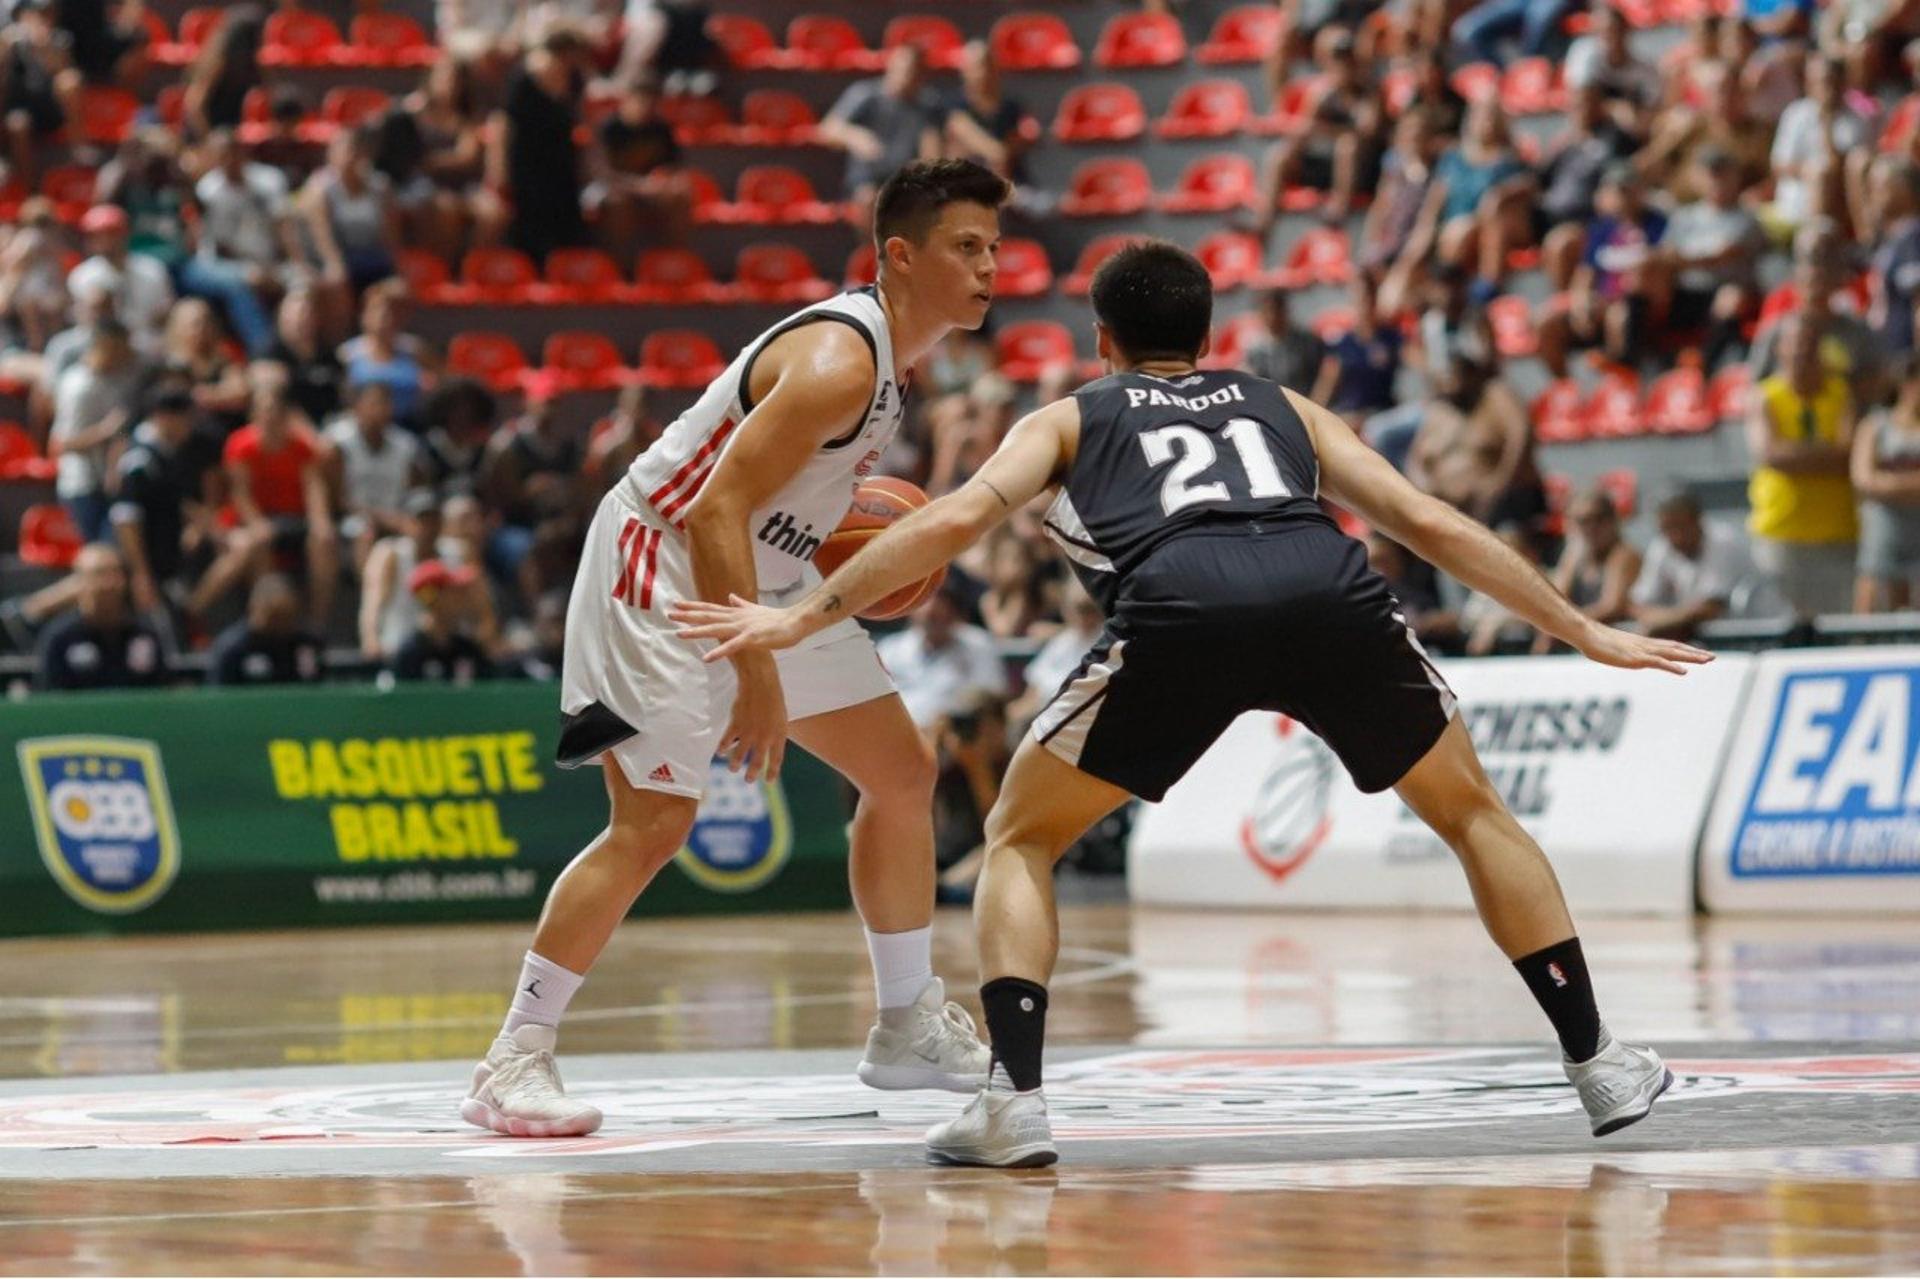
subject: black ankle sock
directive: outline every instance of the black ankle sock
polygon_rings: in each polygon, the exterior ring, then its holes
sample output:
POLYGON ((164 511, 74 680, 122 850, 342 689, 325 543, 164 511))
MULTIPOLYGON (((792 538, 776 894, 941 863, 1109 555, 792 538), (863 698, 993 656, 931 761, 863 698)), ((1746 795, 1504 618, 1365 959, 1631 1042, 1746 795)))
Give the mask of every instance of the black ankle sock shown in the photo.
POLYGON ((1575 937, 1515 960, 1513 964, 1552 1023, 1566 1056, 1574 1062, 1584 1062, 1596 1054, 1601 1024, 1580 940, 1575 937))
POLYGON ((1015 1089, 1023 1092, 1039 1088, 1042 1080, 1042 1056, 1048 995, 1046 988, 1020 978, 1006 977, 992 980, 981 987, 980 995, 988 1027, 993 1058, 1005 1071, 1015 1089))

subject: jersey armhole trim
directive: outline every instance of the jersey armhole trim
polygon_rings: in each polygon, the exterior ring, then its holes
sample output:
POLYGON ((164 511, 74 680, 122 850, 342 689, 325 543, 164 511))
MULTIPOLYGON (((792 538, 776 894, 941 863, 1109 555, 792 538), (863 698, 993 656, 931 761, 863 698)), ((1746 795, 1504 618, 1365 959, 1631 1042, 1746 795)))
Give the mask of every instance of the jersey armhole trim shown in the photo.
MULTIPOLYGON (((742 369, 738 394, 743 416, 752 411, 754 404, 750 389, 752 372, 759 355, 777 339, 816 322, 831 321, 840 322, 854 329, 865 341, 874 359, 876 384, 883 375, 879 367, 877 343, 869 329, 853 316, 834 311, 814 311, 797 316, 768 333, 748 357, 742 369)), ((858 437, 865 426, 865 414, 849 432, 828 442, 823 447, 828 450, 845 447, 858 437)))

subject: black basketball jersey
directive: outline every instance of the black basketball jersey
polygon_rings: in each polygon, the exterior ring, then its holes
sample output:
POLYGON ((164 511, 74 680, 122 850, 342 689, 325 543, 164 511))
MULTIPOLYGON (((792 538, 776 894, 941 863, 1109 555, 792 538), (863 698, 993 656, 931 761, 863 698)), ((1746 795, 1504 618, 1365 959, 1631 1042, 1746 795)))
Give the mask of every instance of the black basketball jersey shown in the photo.
POLYGON ((1238 371, 1201 371, 1171 379, 1132 371, 1104 377, 1075 392, 1081 415, 1078 452, 1044 524, 1094 598, 1109 612, 1125 580, 1158 547, 1179 535, 1213 525, 1310 519, 1329 523, 1318 502, 1318 462, 1306 426, 1277 385, 1238 371))

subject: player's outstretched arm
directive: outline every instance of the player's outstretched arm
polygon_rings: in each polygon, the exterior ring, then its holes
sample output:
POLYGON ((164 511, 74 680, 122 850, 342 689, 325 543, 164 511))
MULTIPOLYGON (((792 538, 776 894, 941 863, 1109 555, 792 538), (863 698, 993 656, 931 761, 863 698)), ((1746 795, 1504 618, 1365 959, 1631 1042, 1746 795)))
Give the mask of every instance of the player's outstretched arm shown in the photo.
POLYGON ((803 600, 788 609, 768 608, 736 596, 725 606, 688 601, 670 608, 670 616, 682 624, 679 634, 687 639, 716 639, 723 641, 704 656, 709 663, 745 652, 789 647, 815 632, 858 613, 901 586, 928 576, 1053 483, 1077 438, 1079 406, 1070 397, 1042 408, 1018 422, 986 464, 961 488, 910 514, 880 534, 803 600))
POLYGON ((1322 489, 1401 544, 1469 586, 1491 596, 1543 632, 1563 641, 1599 663, 1631 669, 1655 668, 1683 675, 1687 667, 1712 661, 1712 654, 1677 641, 1649 638, 1602 625, 1583 615, 1536 569, 1482 525, 1414 487, 1336 415, 1289 390, 1288 397, 1309 427, 1320 462, 1322 489))

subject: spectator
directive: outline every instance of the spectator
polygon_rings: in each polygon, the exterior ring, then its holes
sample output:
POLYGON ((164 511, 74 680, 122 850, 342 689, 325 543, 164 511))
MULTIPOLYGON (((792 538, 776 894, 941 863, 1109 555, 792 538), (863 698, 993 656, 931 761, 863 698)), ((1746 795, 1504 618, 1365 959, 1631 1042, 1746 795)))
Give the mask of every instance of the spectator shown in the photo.
POLYGON ((1845 156, 1866 147, 1871 139, 1869 125, 1844 102, 1844 68, 1834 59, 1816 55, 1806 62, 1806 96, 1788 106, 1780 118, 1770 158, 1775 181, 1773 201, 1766 211, 1775 234, 1782 240, 1812 217, 1823 215, 1841 220, 1845 213, 1843 192, 1845 156))
POLYGON ((278 168, 251 161, 234 131, 220 128, 210 136, 207 151, 211 166, 194 188, 201 215, 198 249, 190 271, 236 280, 242 285, 250 302, 235 306, 228 294, 227 317, 252 356, 263 356, 273 347, 275 334, 259 298, 279 295, 303 255, 291 210, 287 178, 278 168))
POLYGON ((15 0, 11 21, 0 26, 0 121, 6 129, 7 159, 12 168, 14 180, 30 191, 35 185, 39 170, 40 148, 58 134, 69 118, 78 116, 82 76, 53 25, 51 0, 15 0))
POLYGON ((577 36, 557 29, 526 55, 523 65, 509 81, 504 108, 493 117, 489 183, 512 204, 509 242, 541 264, 553 249, 586 244, 588 237, 582 210, 583 174, 574 135, 582 80, 575 67, 581 51, 577 36))
POLYGON ((61 225, 50 202, 35 196, 22 204, 18 227, 0 249, 0 326, 10 327, 28 351, 41 353, 62 326, 72 300, 67 289, 61 225))
POLYGON ((1436 569, 1381 533, 1375 531, 1366 538, 1369 566, 1385 580, 1409 626, 1420 643, 1442 651, 1458 652, 1463 644, 1459 615, 1443 603, 1436 569))
POLYGON ((1263 330, 1247 345, 1242 364, 1248 373, 1303 393, 1314 385, 1327 354, 1325 343, 1312 330, 1294 326, 1291 320, 1288 290, 1275 287, 1262 294, 1259 313, 1263 330))
POLYGON ((985 856, 985 820, 998 798, 1010 759, 1006 702, 998 693, 976 689, 967 694, 953 712, 942 717, 934 733, 940 766, 933 799, 936 863, 941 869, 936 889, 937 901, 966 903, 979 874, 985 856))
MULTIPOLYGON (((955 490, 972 476, 996 450, 1013 422, 1014 387, 1006 378, 996 372, 983 375, 967 395, 951 397, 928 413, 934 444, 927 479, 928 492, 936 496, 955 490)), ((984 543, 979 543, 977 552, 984 556, 984 543)))
POLYGON ((491 241, 503 235, 508 218, 506 208, 486 186, 486 118, 480 107, 475 69, 470 62, 447 52, 428 70, 423 88, 404 99, 403 109, 419 142, 419 173, 427 180, 426 199, 404 215, 406 242, 423 248, 444 259, 456 259, 468 243, 470 231, 476 240, 491 241))
POLYGON ((1521 56, 1551 56, 1561 48, 1561 27, 1566 17, 1576 6, 1573 0, 1480 0, 1453 24, 1451 34, 1464 60, 1503 64, 1503 44, 1510 39, 1517 39, 1521 56))
POLYGON ((1458 137, 1462 131, 1469 103, 1453 84, 1444 52, 1436 46, 1421 46, 1413 52, 1413 83, 1411 96, 1402 114, 1418 111, 1427 115, 1434 137, 1449 139, 1458 137))
POLYGON ((93 326, 93 337, 84 359, 61 374, 55 393, 48 448, 57 465, 56 492, 85 541, 97 541, 107 534, 109 501, 107 482, 113 463, 114 447, 130 426, 145 372, 124 328, 117 320, 103 319, 93 326))
POLYGON ((139 85, 145 74, 147 33, 140 20, 138 6, 117 4, 111 0, 60 0, 59 23, 68 38, 75 65, 88 82, 96 84, 119 84, 131 87, 139 85))
MULTIPOLYGON (((1553 575, 1554 586, 1585 615, 1600 623, 1614 624, 1630 614, 1632 590, 1641 574, 1642 556, 1623 536, 1617 508, 1605 491, 1595 490, 1577 499, 1568 514, 1569 536, 1553 575)), ((1547 651, 1551 641, 1543 635, 1535 651, 1547 651)))
POLYGON ((1070 574, 1062 587, 1062 610, 1064 625, 1048 637, 1026 666, 1022 676, 1023 690, 1017 700, 1007 708, 1007 717, 1022 729, 1070 679, 1101 633, 1104 619, 1098 604, 1070 574))
POLYGON ((1043 639, 1054 630, 1056 625, 1046 620, 1050 612, 1040 561, 1033 546, 1011 528, 1001 528, 989 541, 987 588, 977 604, 986 630, 995 637, 1006 639, 1030 638, 1043 639))
POLYGON ((1756 262, 1768 242, 1758 220, 1739 203, 1740 177, 1734 157, 1717 149, 1703 149, 1697 156, 1699 182, 1706 196, 1673 212, 1656 255, 1661 281, 1671 280, 1662 328, 1667 337, 1688 337, 1704 327, 1702 364, 1712 369, 1722 355, 1741 342, 1741 325, 1757 304, 1756 262))
POLYGON ((1255 234, 1265 240, 1278 219, 1286 189, 1300 184, 1329 194, 1322 213, 1329 222, 1344 221, 1358 191, 1371 191, 1378 182, 1387 119, 1377 86, 1368 83, 1359 63, 1351 31, 1332 25, 1322 30, 1314 40, 1314 59, 1319 70, 1313 102, 1292 133, 1277 144, 1269 155, 1255 234))
POLYGON ((202 615, 208 602, 225 594, 246 568, 245 552, 218 557, 220 541, 206 498, 206 474, 218 465, 219 446, 195 430, 192 391, 184 376, 166 377, 150 402, 147 418, 133 431, 133 442, 117 462, 115 498, 110 509, 111 524, 128 570, 134 607, 144 616, 164 615, 171 598, 179 598, 191 615, 202 615), (212 562, 197 592, 188 575, 189 565, 212 562))
POLYGON ((533 546, 536 529, 548 518, 577 514, 583 507, 582 452, 575 433, 565 428, 549 396, 535 395, 528 399, 525 414, 501 427, 489 445, 478 478, 478 492, 489 511, 501 521, 487 545, 485 566, 496 580, 513 583, 533 546))
POLYGON ((530 642, 513 657, 514 673, 524 679, 541 682, 552 682, 560 679, 564 661, 565 626, 569 603, 568 592, 562 590, 550 592, 540 597, 534 608, 531 624, 530 642))
POLYGON ((1860 499, 1858 572, 1854 597, 1855 612, 1875 612, 1907 609, 1912 603, 1912 584, 1920 578, 1920 368, 1910 361, 1896 401, 1891 408, 1878 410, 1866 416, 1853 442, 1850 471, 1853 488, 1860 499))
POLYGON ((1496 95, 1484 95, 1470 106, 1462 142, 1439 158, 1429 202, 1436 216, 1438 254, 1442 259, 1476 272, 1487 288, 1495 287, 1505 273, 1507 255, 1532 240, 1531 200, 1536 180, 1512 148, 1507 121, 1496 95))
POLYGON ((1870 222, 1875 232, 1870 278, 1872 301, 1869 316, 1887 351, 1902 359, 1915 353, 1914 311, 1920 300, 1920 166, 1909 160, 1883 159, 1874 168, 1870 222))
POLYGON ((44 690, 79 690, 152 687, 166 683, 165 653, 159 634, 147 623, 134 617, 129 606, 127 573, 119 551, 103 543, 84 546, 74 564, 74 574, 78 582, 77 611, 49 625, 40 637, 35 685, 44 690))
MULTIPOLYGON (((1865 321, 1835 304, 1846 293, 1839 266, 1842 248, 1837 236, 1823 232, 1821 223, 1809 223, 1795 239, 1795 261, 1791 287, 1795 302, 1789 315, 1797 316, 1814 334, 1823 368, 1849 382, 1855 402, 1862 407, 1880 404, 1889 387, 1891 356, 1880 336, 1865 321)), ((1749 360, 1753 381, 1758 382, 1778 371, 1780 320, 1761 329, 1749 360)))
POLYGON ((181 266, 190 254, 191 236, 188 208, 193 193, 180 165, 178 140, 170 130, 155 126, 143 126, 132 128, 97 175, 94 199, 98 204, 118 206, 128 214, 129 252, 158 260, 176 280, 181 266))
POLYGON ((342 408, 345 371, 335 350, 322 340, 316 294, 304 284, 289 291, 279 305, 276 338, 266 358, 285 369, 291 402, 311 425, 326 422, 342 408))
POLYGON ((470 594, 464 589, 474 584, 475 570, 466 566, 451 566, 436 559, 417 565, 406 581, 419 606, 418 625, 393 657, 389 669, 401 680, 441 682, 461 686, 492 677, 493 671, 484 649, 461 629, 468 620, 470 594))
POLYGON ((1394 386, 1401 364, 1403 340, 1400 329, 1380 322, 1377 284, 1368 273, 1356 270, 1349 290, 1353 308, 1351 326, 1330 341, 1311 398, 1354 420, 1394 405, 1394 386))
POLYGON ((263 85, 259 56, 264 42, 265 16, 256 5, 247 4, 228 9, 222 22, 204 46, 185 77, 183 103, 185 134, 190 139, 204 139, 216 129, 238 129, 244 121, 247 94, 263 85))
POLYGON ((1363 222, 1354 262, 1359 270, 1384 276, 1382 292, 1389 310, 1397 309, 1397 301, 1432 250, 1437 207, 1428 211, 1440 141, 1432 112, 1411 107, 1395 122, 1394 144, 1383 159, 1380 184, 1363 222))
POLYGON ((377 541, 364 566, 358 626, 360 649, 366 659, 384 663, 390 661, 417 627, 419 606, 407 584, 416 566, 436 559, 443 526, 439 502, 429 490, 417 489, 406 495, 401 532, 377 541))
POLYGON ((74 324, 51 337, 39 365, 39 383, 34 389, 36 415, 50 415, 60 377, 83 360, 93 343, 98 325, 105 320, 115 318, 113 297, 97 280, 85 288, 73 290, 74 324))
POLYGON ((641 80, 623 94, 617 110, 601 123, 591 159, 596 176, 583 195, 588 208, 596 211, 603 241, 620 261, 630 266, 642 245, 683 243, 693 220, 693 189, 690 177, 681 166, 682 154, 670 123, 660 114, 658 88, 649 80, 641 80))
POLYGON ((85 214, 80 225, 93 255, 74 267, 68 278, 68 287, 77 299, 83 294, 103 294, 110 302, 113 316, 126 327, 135 349, 146 355, 159 352, 163 327, 174 300, 174 290, 167 268, 154 258, 130 253, 130 225, 126 211, 110 204, 98 204, 85 214))
POLYGON ((647 74, 663 83, 668 93, 708 97, 716 87, 716 71, 726 65, 725 53, 706 29, 712 10, 706 0, 628 0, 622 17, 627 35, 619 69, 620 82, 629 84, 647 74))
POLYGON ((1567 377, 1569 353, 1574 349, 1601 346, 1616 365, 1634 362, 1644 328, 1654 249, 1666 232, 1666 217, 1644 206, 1637 181, 1630 167, 1619 165, 1604 174, 1595 204, 1599 215, 1587 229, 1581 264, 1575 269, 1566 305, 1552 309, 1540 324, 1540 356, 1555 377, 1567 377))
POLYGON ((1531 526, 1546 514, 1547 506, 1541 476, 1536 462, 1529 414, 1506 383, 1493 375, 1491 364, 1465 356, 1454 359, 1436 380, 1436 395, 1420 425, 1407 458, 1408 478, 1419 487, 1493 528, 1510 522, 1531 526))
POLYGON ((912 719, 924 730, 936 733, 943 717, 964 711, 978 693, 1004 694, 1007 682, 1005 669, 993 638, 984 630, 963 622, 964 605, 952 583, 942 587, 914 614, 912 627, 882 638, 877 645, 880 659, 893 679, 912 719))
POLYGON ((429 482, 444 492, 471 492, 493 430, 498 410, 492 393, 482 384, 466 376, 442 378, 423 404, 421 414, 425 431, 422 439, 429 482))
POLYGON ((472 568, 473 575, 463 592, 467 595, 466 612, 474 635, 489 654, 500 650, 501 643, 500 611, 495 604, 492 590, 484 571, 489 533, 487 514, 477 498, 465 493, 445 499, 441 507, 442 534, 438 544, 438 557, 450 566, 472 568))
POLYGON ((1703 520, 1699 502, 1689 494, 1678 493, 1662 501, 1656 513, 1660 533, 1649 549, 1631 594, 1632 616, 1649 635, 1691 641, 1701 624, 1728 615, 1738 592, 1752 581, 1755 572, 1743 537, 1733 529, 1703 520))
POLYGON ((317 684, 324 678, 322 642, 300 628, 300 597, 292 581, 284 575, 271 572, 259 578, 251 589, 246 616, 232 624, 216 641, 210 654, 208 683, 218 686, 254 686, 288 684, 317 684))
POLYGON ((1564 67, 1564 80, 1569 89, 1596 88, 1606 101, 1609 115, 1617 126, 1631 135, 1643 131, 1647 114, 1660 98, 1661 82, 1657 70, 1635 58, 1628 43, 1629 28, 1625 12, 1611 3, 1593 7, 1594 31, 1574 41, 1567 54, 1564 67))
POLYGON ((1742 79, 1735 70, 1721 63, 1707 63, 1695 73, 1705 100, 1699 107, 1686 103, 1676 104, 1656 119, 1648 144, 1635 161, 1635 167, 1650 186, 1659 188, 1679 202, 1707 194, 1692 187, 1702 153, 1715 149, 1734 158, 1740 192, 1756 189, 1766 181, 1770 173, 1774 123, 1752 111, 1742 79))
POLYGON ((1543 266, 1553 287, 1568 289, 1584 250, 1588 224, 1594 219, 1599 189, 1607 172, 1633 156, 1636 140, 1607 115, 1601 89, 1591 84, 1570 91, 1567 128, 1550 145, 1541 164, 1542 186, 1535 229, 1543 241, 1543 266))
POLYGON ((337 540, 320 449, 308 426, 294 418, 284 378, 263 373, 254 384, 253 421, 228 438, 222 455, 231 492, 233 514, 249 547, 255 573, 267 572, 277 557, 299 557, 307 568, 310 617, 314 630, 325 633, 338 574, 337 540))
POLYGON ((1046 207, 1033 192, 1026 157, 1039 131, 1037 122, 1019 101, 1005 94, 1002 76, 988 42, 974 39, 964 46, 960 66, 960 86, 943 115, 943 154, 949 158, 970 159, 987 167, 1014 185, 1016 206, 1033 213, 1045 213, 1046 207))
POLYGON ((339 347, 338 357, 350 386, 376 382, 386 386, 391 396, 393 414, 398 421, 411 424, 417 417, 433 362, 430 352, 418 338, 402 330, 407 297, 406 285, 396 279, 373 286, 364 296, 361 314, 362 332, 339 347))
POLYGON ((1807 35, 1816 5, 1815 0, 1742 0, 1741 9, 1742 16, 1763 40, 1789 40, 1807 35))
POLYGON ((245 421, 250 395, 245 370, 225 353, 210 305, 200 298, 186 298, 177 303, 169 317, 165 332, 163 357, 167 367, 180 370, 190 377, 195 407, 210 419, 222 439, 245 421))
POLYGON ((408 493, 423 481, 425 469, 417 439, 393 425, 393 394, 383 382, 364 382, 354 387, 350 412, 328 426, 323 437, 329 449, 328 466, 343 515, 339 531, 351 543, 353 571, 360 573, 379 538, 401 532, 405 524, 402 513, 408 493))
POLYGON ((621 388, 613 413, 592 427, 583 466, 583 476, 589 496, 602 495, 623 478, 633 461, 664 433, 664 425, 650 411, 647 388, 636 382, 621 388))
MULTIPOLYGON (((1459 615, 1459 627, 1465 638, 1464 652, 1469 656, 1518 655, 1533 652, 1542 638, 1527 621, 1490 596, 1474 590, 1463 603, 1459 615)), ((1537 532, 1515 522, 1494 530, 1509 547, 1537 569, 1541 567, 1542 557, 1537 532)))
POLYGON ((1442 263, 1427 276, 1424 304, 1413 327, 1407 362, 1433 384, 1447 379, 1456 360, 1467 359, 1491 371, 1497 361, 1494 340, 1484 310, 1470 305, 1467 275, 1456 266, 1442 263))
POLYGON ((399 241, 398 213, 386 177, 372 168, 373 135, 364 127, 337 131, 327 150, 327 163, 307 181, 296 201, 311 260, 318 270, 329 309, 339 324, 349 314, 353 294, 395 274, 399 241))
POLYGON ((1787 319, 1779 336, 1782 371, 1756 385, 1747 426, 1747 443, 1754 467, 1749 486, 1750 522, 1756 566, 1771 579, 1793 612, 1802 618, 1848 609, 1858 527, 1849 473, 1855 409, 1845 380, 1823 370, 1814 333, 1796 318, 1787 319))
POLYGON ((820 143, 848 153, 844 190, 850 203, 850 221, 863 235, 871 223, 872 203, 880 182, 910 161, 937 155, 940 114, 938 101, 926 88, 925 52, 917 43, 905 42, 891 50, 883 77, 855 82, 845 90, 822 121, 815 137, 820 143))
MULTIPOLYGON (((315 171, 314 148, 303 133, 310 111, 309 103, 296 86, 282 83, 267 90, 269 99, 266 122, 255 131, 249 133, 249 150, 254 161, 276 169, 285 175, 290 191, 300 192, 315 171)), ((309 255, 304 251, 292 261, 305 262, 309 255)), ((298 195, 294 199, 294 213, 299 216, 298 195)))

